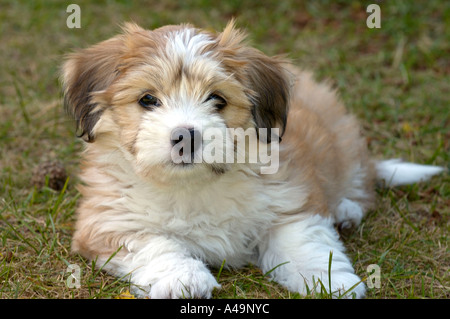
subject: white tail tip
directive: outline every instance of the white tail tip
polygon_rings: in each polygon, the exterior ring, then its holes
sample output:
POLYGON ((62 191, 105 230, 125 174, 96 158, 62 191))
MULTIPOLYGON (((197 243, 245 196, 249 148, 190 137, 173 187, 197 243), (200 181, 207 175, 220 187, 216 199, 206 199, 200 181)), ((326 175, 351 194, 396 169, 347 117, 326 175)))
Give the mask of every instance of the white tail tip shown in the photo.
POLYGON ((377 179, 384 180, 386 186, 394 186, 411 184, 427 180, 433 176, 445 171, 443 167, 428 165, 424 165, 406 162, 403 162, 399 159, 392 159, 376 162, 375 164, 377 179))

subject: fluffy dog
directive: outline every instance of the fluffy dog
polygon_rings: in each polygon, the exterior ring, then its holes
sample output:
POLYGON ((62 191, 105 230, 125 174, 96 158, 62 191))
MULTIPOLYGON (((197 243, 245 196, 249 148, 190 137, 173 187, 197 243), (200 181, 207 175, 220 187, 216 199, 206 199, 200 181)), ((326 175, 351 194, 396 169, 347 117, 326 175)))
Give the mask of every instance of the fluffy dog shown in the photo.
POLYGON ((189 25, 167 26, 151 31, 127 23, 122 34, 91 47, 69 55, 63 67, 62 77, 66 108, 76 120, 79 134, 86 142, 83 155, 80 191, 82 195, 72 249, 89 259, 97 259, 97 265, 118 276, 129 278, 139 295, 154 298, 211 297, 213 289, 221 287, 208 268, 220 266, 238 267, 252 262, 289 290, 304 294, 317 288, 319 281, 336 294, 345 294, 363 298, 366 288, 354 271, 334 226, 346 227, 358 226, 374 199, 373 183, 383 177, 389 185, 419 181, 439 172, 442 168, 391 161, 374 162, 370 159, 357 122, 346 110, 330 86, 314 82, 311 73, 297 69, 286 59, 268 56, 246 44, 244 35, 231 21, 221 34, 201 30, 189 25), (225 135, 211 154, 216 160, 206 160, 205 152, 214 139, 204 137, 209 128, 225 135), (269 173, 263 173, 262 150, 277 164, 269 173), (332 253, 331 284, 328 272, 330 251, 332 253), (251 148, 256 146, 257 158, 251 162, 251 148), (242 136, 249 143, 237 143, 242 136), (225 133, 235 128, 235 136, 225 133))

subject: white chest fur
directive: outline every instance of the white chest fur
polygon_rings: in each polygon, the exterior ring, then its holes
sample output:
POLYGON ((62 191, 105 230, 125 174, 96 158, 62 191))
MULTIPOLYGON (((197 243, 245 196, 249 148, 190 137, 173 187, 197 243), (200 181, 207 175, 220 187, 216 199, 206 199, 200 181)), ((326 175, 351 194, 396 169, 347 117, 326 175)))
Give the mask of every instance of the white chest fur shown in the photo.
POLYGON ((123 191, 120 203, 130 222, 139 224, 140 230, 166 236, 180 243, 189 249, 191 254, 211 264, 220 265, 225 258, 228 264, 239 266, 250 260, 255 251, 256 244, 272 224, 276 216, 271 208, 272 199, 261 179, 255 176, 250 177, 241 172, 236 172, 231 176, 221 176, 216 180, 208 183, 191 185, 187 184, 174 187, 156 187, 152 185, 128 188, 123 191))
MULTIPOLYGON (((106 194, 116 194, 115 198, 96 199, 96 202, 101 202, 108 207, 101 218, 103 230, 116 229, 136 235, 127 237, 131 242, 135 236, 163 236, 179 243, 188 249, 190 254, 212 265, 221 265, 224 259, 228 265, 237 267, 254 260, 257 245, 267 233, 268 229, 277 221, 277 214, 281 208, 292 207, 301 207, 302 202, 299 197, 299 190, 291 189, 278 183, 274 184, 246 169, 234 170, 207 180, 198 180, 168 185, 161 185, 143 181, 134 174, 126 173, 121 169, 117 168, 113 184, 110 178, 106 178, 103 187, 106 194)), ((92 172, 85 171, 83 175, 92 179, 92 172)))

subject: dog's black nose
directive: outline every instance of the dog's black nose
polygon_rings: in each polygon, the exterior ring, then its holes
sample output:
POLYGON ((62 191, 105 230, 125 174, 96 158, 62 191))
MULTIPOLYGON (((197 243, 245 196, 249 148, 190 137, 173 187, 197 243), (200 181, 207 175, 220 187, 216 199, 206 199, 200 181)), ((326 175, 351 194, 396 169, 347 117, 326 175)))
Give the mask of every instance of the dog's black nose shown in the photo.
POLYGON ((179 127, 174 129, 171 133, 171 143, 173 147, 177 146, 179 149, 179 155, 184 156, 191 155, 191 160, 193 157, 195 152, 200 148, 202 139, 200 131, 197 130, 191 127, 179 127))

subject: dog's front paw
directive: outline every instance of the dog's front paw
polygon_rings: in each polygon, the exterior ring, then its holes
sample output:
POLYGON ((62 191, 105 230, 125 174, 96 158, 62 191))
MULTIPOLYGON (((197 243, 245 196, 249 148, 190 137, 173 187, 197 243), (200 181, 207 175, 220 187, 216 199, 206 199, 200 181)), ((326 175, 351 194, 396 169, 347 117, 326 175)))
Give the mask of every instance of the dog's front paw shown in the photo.
POLYGON ((345 272, 341 272, 343 273, 338 272, 333 274, 331 280, 331 293, 333 297, 339 297, 360 299, 365 297, 366 290, 366 286, 358 276, 353 273, 345 272))
POLYGON ((196 260, 192 260, 188 262, 184 261, 182 266, 163 273, 155 282, 151 284, 145 294, 145 296, 154 299, 161 299, 196 298, 211 298, 213 289, 220 287, 215 278, 204 264, 196 260))
POLYGON ((271 235, 268 247, 261 256, 259 260, 261 268, 264 272, 270 271, 270 275, 273 279, 293 292, 298 292, 303 295, 312 295, 337 298, 343 297, 350 298, 363 298, 365 293, 365 285, 355 273, 351 262, 345 254, 345 248, 339 240, 339 236, 333 227, 331 219, 326 219, 318 215, 311 215, 296 223, 287 224, 274 230, 271 235))
POLYGON ((182 298, 211 298, 213 289, 216 288, 220 288, 220 286, 210 272, 202 271, 193 272, 189 271, 182 274, 174 274, 163 277, 150 287, 149 297, 153 299, 182 298))
POLYGON ((337 298, 352 298, 359 299, 364 298, 366 290, 365 284, 361 280, 358 276, 353 273, 349 272, 331 272, 331 285, 328 276, 323 276, 320 280, 318 279, 313 282, 313 280, 309 281, 310 285, 308 286, 310 290, 313 294, 318 293, 327 295, 328 297, 337 298))
POLYGON ((357 275, 351 272, 347 272, 331 272, 331 284, 327 273, 323 272, 315 273, 310 272, 296 273, 285 273, 280 276, 280 274, 274 279, 292 291, 295 291, 304 296, 309 296, 339 298, 354 298, 359 299, 364 297, 366 289, 364 284, 357 275))

